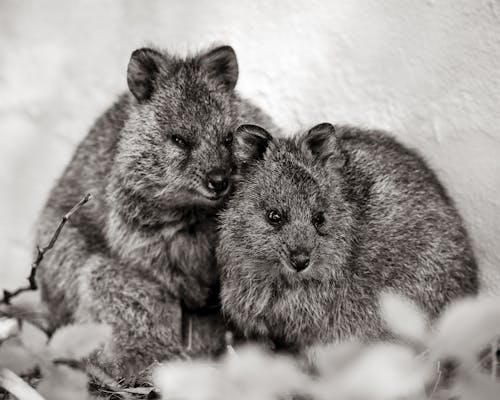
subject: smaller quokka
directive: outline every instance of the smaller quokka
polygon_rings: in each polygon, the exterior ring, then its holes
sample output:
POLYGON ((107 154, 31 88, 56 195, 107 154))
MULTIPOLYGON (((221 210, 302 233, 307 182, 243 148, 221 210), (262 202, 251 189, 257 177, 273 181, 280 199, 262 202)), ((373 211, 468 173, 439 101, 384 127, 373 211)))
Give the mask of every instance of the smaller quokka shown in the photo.
POLYGON ((342 126, 335 130, 331 124, 323 123, 293 138, 273 138, 265 129, 247 124, 238 129, 233 148, 241 179, 220 220, 220 240, 216 255, 221 269, 221 298, 223 311, 239 333, 248 338, 271 340, 281 347, 293 351, 304 350, 307 346, 334 342, 352 338, 369 341, 387 338, 389 334, 379 316, 378 296, 381 291, 393 291, 409 297, 434 319, 452 299, 477 293, 478 287, 478 271, 466 230, 455 206, 436 176, 416 152, 408 149, 384 133, 342 126))

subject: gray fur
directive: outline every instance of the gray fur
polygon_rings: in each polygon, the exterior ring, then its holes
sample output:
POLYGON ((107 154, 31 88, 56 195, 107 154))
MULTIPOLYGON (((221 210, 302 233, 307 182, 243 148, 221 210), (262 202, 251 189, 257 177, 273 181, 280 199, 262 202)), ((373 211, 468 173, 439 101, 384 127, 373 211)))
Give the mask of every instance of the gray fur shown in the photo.
POLYGON ((339 341, 354 337, 364 341, 384 338, 388 335, 378 315, 378 294, 383 290, 391 290, 407 296, 419 304, 432 320, 452 300, 460 296, 476 294, 478 287, 478 272, 467 234, 456 208, 433 172, 415 151, 407 149, 385 133, 342 126, 334 130, 330 124, 322 124, 293 138, 266 138, 261 129, 247 125, 239 129, 234 144, 241 175, 237 190, 220 216, 220 242, 217 249, 217 257, 221 270, 221 293, 223 312, 240 332, 249 337, 272 340, 288 349, 299 350, 313 344, 339 341), (291 255, 298 252, 310 258, 310 266, 299 272, 293 269, 291 255), (270 209, 277 210, 285 216, 283 222, 274 227, 266 218, 270 209), (313 217, 324 211, 324 223, 313 217))
POLYGON ((215 168, 230 176, 233 172, 233 159, 228 135, 241 123, 253 121, 274 129, 271 120, 254 106, 240 98, 234 91, 238 72, 236 57, 231 47, 225 46, 183 59, 153 49, 140 49, 133 53, 128 70, 128 83, 131 93, 126 93, 99 118, 87 136, 78 147, 70 163, 52 191, 40 218, 36 243, 46 243, 62 216, 88 191, 95 197, 74 216, 41 266, 38 276, 43 298, 50 308, 52 329, 65 324, 92 321, 109 323, 113 328, 113 342, 94 359, 116 376, 130 378, 147 368, 153 361, 186 355, 211 355, 219 349, 223 341, 224 326, 216 310, 207 314, 212 288, 218 283, 218 273, 214 259, 215 231, 214 214, 226 198, 225 193, 213 194, 206 185, 206 174, 215 168), (188 350, 182 340, 183 322, 187 313, 192 319, 192 346, 188 350), (180 136, 185 142, 177 144, 175 135, 180 136))

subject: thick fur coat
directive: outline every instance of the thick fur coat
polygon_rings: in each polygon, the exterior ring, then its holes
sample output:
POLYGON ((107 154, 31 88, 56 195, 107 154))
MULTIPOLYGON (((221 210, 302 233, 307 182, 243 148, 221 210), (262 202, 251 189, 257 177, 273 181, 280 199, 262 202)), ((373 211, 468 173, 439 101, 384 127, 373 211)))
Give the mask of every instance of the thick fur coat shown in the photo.
POLYGON ((220 243, 216 252, 221 269, 221 292, 223 311, 240 333, 248 337, 269 339, 288 349, 300 350, 310 345, 350 339, 373 340, 388 337, 378 312, 378 296, 381 291, 393 291, 413 299, 433 320, 451 300, 461 296, 475 294, 478 289, 478 271, 466 230, 454 204, 433 172, 416 152, 406 148, 385 133, 341 126, 336 129, 330 124, 320 124, 307 132, 288 139, 274 138, 262 128, 245 125, 238 130, 234 143, 240 175, 237 190, 220 217, 220 243))
POLYGON ((51 325, 53 329, 65 324, 92 321, 108 323, 113 327, 113 341, 95 356, 95 361, 117 377, 131 378, 156 361, 188 355, 209 355, 219 350, 223 342, 224 327, 216 304, 218 276, 214 255, 216 229, 214 216, 231 190, 233 174, 232 134, 240 124, 250 122, 263 124, 273 130, 271 120, 254 106, 240 98, 234 90, 238 75, 237 57, 229 46, 223 46, 183 59, 152 49, 140 49, 133 52, 128 68, 127 79, 130 92, 125 94, 99 118, 87 136, 78 147, 66 170, 53 189, 41 215, 38 227, 37 243, 46 243, 63 215, 88 191, 95 197, 74 216, 42 263, 38 276, 43 299, 51 311, 51 325))

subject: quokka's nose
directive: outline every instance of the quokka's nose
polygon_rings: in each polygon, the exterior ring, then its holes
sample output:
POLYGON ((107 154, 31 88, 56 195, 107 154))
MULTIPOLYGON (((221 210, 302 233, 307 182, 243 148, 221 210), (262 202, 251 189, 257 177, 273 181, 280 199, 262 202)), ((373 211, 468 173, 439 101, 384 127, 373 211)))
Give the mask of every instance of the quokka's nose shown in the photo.
POLYGON ((290 253, 290 261, 293 268, 298 272, 299 272, 305 269, 309 266, 310 260, 309 255, 306 251, 302 250, 297 250, 290 253))
POLYGON ((220 169, 214 169, 207 173, 206 185, 209 190, 218 194, 226 190, 229 184, 229 180, 227 175, 224 170, 220 169))

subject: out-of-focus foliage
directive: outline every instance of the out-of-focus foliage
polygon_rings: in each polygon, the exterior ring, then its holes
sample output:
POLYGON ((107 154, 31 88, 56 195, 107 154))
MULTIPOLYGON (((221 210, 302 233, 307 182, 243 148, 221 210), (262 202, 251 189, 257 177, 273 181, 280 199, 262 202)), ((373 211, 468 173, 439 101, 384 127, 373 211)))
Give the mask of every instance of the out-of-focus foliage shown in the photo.
POLYGON ((4 317, 0 322, 0 386, 4 386, 21 400, 19 393, 24 392, 15 381, 10 386, 4 381, 9 375, 6 371, 21 375, 29 374, 36 370, 40 371, 41 379, 37 386, 38 392, 47 400, 85 400, 89 399, 87 374, 81 370, 70 366, 71 363, 76 363, 96 350, 108 341, 111 336, 111 330, 109 326, 101 324, 72 325, 61 328, 49 339, 45 332, 28 322, 4 317))
POLYGON ((229 354, 217 364, 200 362, 180 362, 168 363, 157 369, 155 376, 155 383, 165 399, 205 400, 218 399, 280 399, 293 397, 323 400, 363 399, 370 400, 390 400, 394 399, 425 400, 459 399, 464 400, 500 400, 500 385, 490 372, 495 370, 496 359, 491 359, 489 375, 480 369, 478 359, 480 352, 492 344, 500 334, 500 300, 488 298, 464 299, 450 306, 432 328, 423 313, 411 301, 391 293, 385 293, 380 298, 381 313, 388 327, 402 342, 363 344, 355 341, 326 346, 318 346, 309 350, 305 358, 294 358, 269 354, 258 348, 248 347, 229 354))
MULTIPOLYGON (((500 299, 486 298, 465 299, 452 304, 432 326, 418 307, 406 299, 391 293, 384 293, 380 299, 381 314, 389 328, 400 341, 365 344, 354 341, 310 348, 306 354, 295 357, 272 353, 261 348, 249 346, 232 349, 219 361, 183 361, 167 362, 156 369, 154 376, 155 387, 160 391, 163 399, 208 400, 238 399, 243 400, 263 400, 301 398, 323 400, 365 399, 370 400, 500 400, 500 384, 497 379, 496 340, 500 335, 500 299), (487 355, 488 363, 478 359, 487 355)), ((61 328, 49 338, 43 331, 27 321, 4 318, 0 320, 0 383, 14 393, 22 380, 14 380, 6 383, 3 373, 8 370, 21 376, 37 369, 41 378, 35 385, 39 394, 46 400, 84 400, 93 398, 89 392, 89 380, 84 368, 75 368, 71 362, 81 360, 108 342, 112 333, 108 326, 97 324, 74 325, 61 328)), ((113 398, 144 398, 151 392, 149 388, 119 388, 114 391, 113 398)))

